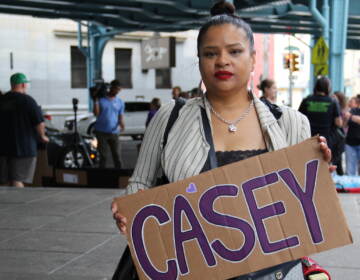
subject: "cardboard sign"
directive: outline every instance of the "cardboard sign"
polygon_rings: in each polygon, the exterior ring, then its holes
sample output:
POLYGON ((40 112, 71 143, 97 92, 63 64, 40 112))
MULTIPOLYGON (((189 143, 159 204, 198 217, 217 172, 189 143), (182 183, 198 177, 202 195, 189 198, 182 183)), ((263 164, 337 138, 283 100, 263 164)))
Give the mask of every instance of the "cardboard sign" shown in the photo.
POLYGON ((127 235, 130 248, 140 279, 226 279, 255 271, 308 255, 352 243, 352 238, 341 209, 335 188, 328 170, 328 165, 323 159, 317 139, 313 138, 279 151, 264 154, 235 163, 174 183, 116 199, 119 209, 128 218, 127 235))

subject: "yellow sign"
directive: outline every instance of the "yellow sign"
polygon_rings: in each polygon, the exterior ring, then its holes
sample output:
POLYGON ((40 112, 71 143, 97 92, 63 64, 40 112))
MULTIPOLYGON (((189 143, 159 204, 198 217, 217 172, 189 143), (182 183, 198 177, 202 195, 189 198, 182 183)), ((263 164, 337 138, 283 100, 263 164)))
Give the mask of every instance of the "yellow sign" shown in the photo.
POLYGON ((328 60, 329 54, 329 49, 323 37, 320 37, 312 50, 312 64, 326 64, 328 60))
POLYGON ((328 75, 329 71, 329 68, 327 63, 323 64, 315 64, 314 75, 317 76, 323 76, 328 75))

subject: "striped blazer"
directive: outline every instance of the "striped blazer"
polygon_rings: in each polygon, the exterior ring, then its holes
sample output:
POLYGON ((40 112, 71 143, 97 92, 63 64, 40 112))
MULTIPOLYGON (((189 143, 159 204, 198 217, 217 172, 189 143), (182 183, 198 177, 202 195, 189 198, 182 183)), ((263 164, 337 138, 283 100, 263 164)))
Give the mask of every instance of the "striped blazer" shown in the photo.
MULTIPOLYGON (((211 117, 209 103, 205 96, 188 100, 179 112, 179 116, 169 133, 167 144, 163 148, 163 136, 171 111, 174 106, 174 102, 162 106, 153 119, 146 130, 135 169, 127 187, 127 194, 135 193, 140 189, 146 189, 155 186, 157 177, 164 173, 171 183, 189 177, 199 174, 203 167, 207 158, 210 147, 206 140, 203 127, 200 107, 206 108, 206 112, 211 124, 211 117)), ((277 121, 264 103, 254 96, 254 106, 258 115, 268 151, 274 151, 300 142, 310 137, 310 127, 308 119, 300 113, 288 107, 282 107, 283 114, 277 121)))

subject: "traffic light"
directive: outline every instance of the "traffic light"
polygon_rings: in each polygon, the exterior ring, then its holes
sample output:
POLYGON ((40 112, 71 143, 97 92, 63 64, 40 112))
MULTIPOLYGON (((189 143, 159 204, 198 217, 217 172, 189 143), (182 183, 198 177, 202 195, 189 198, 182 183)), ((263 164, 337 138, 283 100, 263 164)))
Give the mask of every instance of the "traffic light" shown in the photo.
POLYGON ((290 53, 291 57, 290 70, 293 72, 299 71, 299 60, 298 62, 299 55, 294 53, 290 53))
POLYGON ((292 54, 287 53, 289 54, 285 54, 283 58, 283 65, 284 69, 290 69, 291 61, 291 57, 290 55, 292 54))
POLYGON ((299 70, 299 63, 298 58, 299 60, 299 55, 295 53, 286 53, 288 54, 284 54, 283 59, 283 65, 284 69, 288 69, 292 72, 300 71, 299 70))

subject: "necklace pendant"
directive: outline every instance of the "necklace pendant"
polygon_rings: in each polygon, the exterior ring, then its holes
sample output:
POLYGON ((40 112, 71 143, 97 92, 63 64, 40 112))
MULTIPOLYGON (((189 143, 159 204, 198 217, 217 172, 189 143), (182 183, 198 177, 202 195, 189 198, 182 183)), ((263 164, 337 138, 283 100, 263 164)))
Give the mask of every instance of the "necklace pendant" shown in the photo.
POLYGON ((237 131, 237 127, 233 124, 231 124, 228 126, 229 132, 236 132, 237 131))

